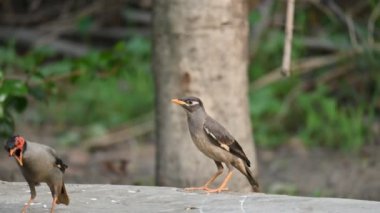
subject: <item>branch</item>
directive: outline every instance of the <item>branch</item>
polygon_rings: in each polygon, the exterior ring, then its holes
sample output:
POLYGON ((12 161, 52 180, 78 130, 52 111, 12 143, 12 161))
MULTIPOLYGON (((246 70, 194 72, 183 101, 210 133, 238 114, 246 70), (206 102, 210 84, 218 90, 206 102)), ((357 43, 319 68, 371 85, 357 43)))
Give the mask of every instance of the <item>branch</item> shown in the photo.
MULTIPOLYGON (((114 41, 119 41, 125 39, 125 38, 129 38, 137 36, 142 37, 150 37, 150 30, 145 28, 139 27, 127 27, 129 28, 121 27, 116 27, 102 28, 98 26, 94 25, 96 26, 91 27, 86 33, 90 38, 107 40, 114 41)), ((75 38, 80 36, 80 34, 77 30, 73 29, 69 29, 62 33, 62 35, 67 36, 71 38, 75 38)))
MULTIPOLYGON (((28 46, 42 46, 37 42, 42 35, 37 31, 30 29, 22 28, 18 28, 0 27, 0 40, 7 41, 13 39, 17 42, 25 44, 28 46)), ((81 44, 60 39, 55 40, 49 40, 43 44, 49 46, 52 50, 62 54, 74 57, 78 57, 82 56, 86 54, 90 51, 90 48, 86 46, 81 44)))
POLYGON ((293 31, 294 8, 295 1, 296 0, 288 0, 287 3, 287 9, 286 22, 285 41, 284 48, 284 52, 281 71, 285 76, 289 76, 290 74, 291 58, 291 54, 293 31))
POLYGON ((357 30, 354 23, 352 18, 351 15, 347 15, 335 2, 334 0, 329 0, 325 2, 327 3, 327 5, 336 15, 339 19, 347 25, 347 27, 349 35, 350 40, 353 47, 353 48, 358 49, 359 47, 359 43, 356 35, 357 31, 357 30))
POLYGON ((303 81, 303 82, 295 86, 288 94, 285 98, 283 102, 283 106, 284 110, 281 111, 279 115, 280 119, 281 120, 286 114, 287 110, 290 106, 291 104, 300 93, 301 91, 309 89, 311 87, 317 83, 322 84, 327 84, 337 78, 339 78, 346 74, 347 74, 352 67, 354 67, 354 63, 353 62, 349 62, 337 67, 332 70, 330 70, 324 75, 323 76, 313 80, 312 82, 307 81, 303 81))
POLYGON ((145 135, 153 131, 154 129, 154 120, 151 118, 153 113, 148 113, 141 118, 146 121, 141 121, 136 124, 124 126, 115 130, 112 130, 105 135, 100 137, 92 138, 83 142, 82 147, 87 150, 94 151, 101 149, 120 143, 124 142, 130 139, 145 135))
MULTIPOLYGON (((333 64, 334 64, 346 58, 352 57, 353 56, 359 53, 358 51, 354 50, 346 52, 341 52, 334 54, 333 54, 326 56, 321 56, 309 58, 301 60, 296 64, 293 66, 292 71, 296 70, 300 73, 303 74, 314 70, 320 68, 333 64)), ((257 90, 273 83, 283 78, 282 77, 279 71, 283 68, 276 68, 276 69, 272 71, 268 74, 253 82, 250 86, 251 89, 256 90, 257 90)))
POLYGON ((152 16, 150 12, 147 12, 143 10, 127 9, 124 13, 124 17, 126 18, 129 23, 139 24, 143 24, 147 25, 151 23, 152 16))
POLYGON ((335 52, 342 51, 348 48, 341 45, 336 44, 336 41, 334 44, 334 42, 327 39, 316 37, 309 37, 303 36, 305 37, 299 38, 299 41, 300 45, 305 47, 309 49, 315 49, 328 51, 335 52))
POLYGON ((70 15, 64 16, 64 17, 57 20, 53 20, 43 25, 38 27, 39 32, 40 31, 45 31, 46 33, 37 40, 37 44, 41 45, 44 44, 54 43, 56 41, 54 40, 59 40, 59 35, 70 29, 74 29, 75 28, 75 24, 77 20, 83 17, 92 15, 99 11, 103 10, 102 9, 101 1, 95 1, 95 2, 88 6, 70 15))
POLYGON ((11 26, 18 25, 29 25, 38 24, 47 20, 56 18, 58 16, 61 5, 51 5, 50 7, 45 9, 45 8, 33 13, 27 14, 23 14, 5 13, 3 10, 2 13, 4 14, 0 14, 0 22, 6 25, 13 25, 11 26))
POLYGON ((309 2, 322 12, 331 20, 333 21, 337 21, 336 17, 334 15, 330 9, 323 4, 322 4, 320 0, 306 0, 309 2))
POLYGON ((356 30, 355 25, 351 16, 352 15, 347 15, 345 16, 346 20, 346 23, 348 28, 350 40, 353 47, 354 48, 356 49, 360 47, 359 46, 358 40, 356 34, 356 30))
POLYGON ((251 58, 255 56, 259 46, 260 41, 262 37, 267 30, 270 24, 271 18, 271 9, 275 1, 271 0, 265 0, 262 4, 258 10, 259 10, 260 14, 260 21, 256 23, 255 27, 252 25, 254 25, 252 22, 251 31, 251 58))
POLYGON ((374 35, 375 23, 378 18, 379 18, 380 14, 380 1, 379 1, 375 8, 372 12, 369 18, 367 27, 368 29, 368 43, 369 45, 373 45, 375 42, 374 35))

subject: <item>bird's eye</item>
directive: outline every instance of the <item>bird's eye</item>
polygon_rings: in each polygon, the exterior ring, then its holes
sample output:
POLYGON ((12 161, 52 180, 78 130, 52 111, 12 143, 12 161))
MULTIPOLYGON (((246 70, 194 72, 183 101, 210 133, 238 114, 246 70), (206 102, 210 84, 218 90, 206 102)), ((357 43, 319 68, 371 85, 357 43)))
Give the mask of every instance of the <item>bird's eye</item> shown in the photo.
POLYGON ((188 101, 185 101, 187 105, 189 105, 193 106, 199 104, 199 102, 194 100, 195 101, 190 100, 186 100, 188 101))

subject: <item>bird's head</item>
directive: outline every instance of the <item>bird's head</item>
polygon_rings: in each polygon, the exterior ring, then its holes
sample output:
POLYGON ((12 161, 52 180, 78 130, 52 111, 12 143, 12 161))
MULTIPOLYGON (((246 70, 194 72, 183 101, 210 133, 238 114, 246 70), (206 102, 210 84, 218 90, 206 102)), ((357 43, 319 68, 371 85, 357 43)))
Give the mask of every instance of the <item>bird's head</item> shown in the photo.
POLYGON ((26 142, 24 138, 18 135, 14 135, 16 136, 13 136, 7 140, 5 145, 4 147, 7 152, 8 152, 10 157, 12 156, 16 159, 20 166, 23 166, 23 160, 22 156, 26 146, 26 142))
POLYGON ((173 104, 174 103, 177 104, 181 106, 187 111, 191 113, 192 112, 194 112, 200 109, 203 109, 203 104, 201 100, 199 98, 195 97, 186 97, 184 98, 176 98, 171 100, 173 104))

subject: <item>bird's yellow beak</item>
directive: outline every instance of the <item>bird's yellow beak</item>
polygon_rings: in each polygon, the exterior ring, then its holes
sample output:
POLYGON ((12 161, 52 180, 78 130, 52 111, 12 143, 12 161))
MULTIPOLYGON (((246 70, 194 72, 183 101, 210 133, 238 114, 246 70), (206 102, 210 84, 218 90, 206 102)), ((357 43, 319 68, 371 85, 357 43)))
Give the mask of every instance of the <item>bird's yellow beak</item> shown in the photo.
POLYGON ((21 150, 20 156, 14 155, 14 154, 17 150, 18 149, 20 148, 16 147, 12 149, 9 151, 9 156, 14 156, 14 157, 21 167, 22 165, 23 167, 22 152, 21 150))
POLYGON ((171 102, 179 105, 186 105, 186 102, 182 101, 178 99, 172 99, 171 102))
POLYGON ((10 157, 13 156, 14 152, 19 148, 17 147, 14 148, 9 150, 9 155, 10 157))

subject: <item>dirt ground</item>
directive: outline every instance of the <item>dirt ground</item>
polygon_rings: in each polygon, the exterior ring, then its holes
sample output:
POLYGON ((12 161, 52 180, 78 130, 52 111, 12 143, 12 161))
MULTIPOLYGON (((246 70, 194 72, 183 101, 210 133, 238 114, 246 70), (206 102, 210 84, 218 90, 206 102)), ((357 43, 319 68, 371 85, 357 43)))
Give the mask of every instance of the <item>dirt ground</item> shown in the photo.
MULTIPOLYGON (((356 154, 339 152, 320 148, 307 149, 295 140, 288 144, 274 150, 257 149, 258 155, 260 176, 259 177, 263 191, 267 193, 273 193, 312 196, 337 197, 373 200, 380 201, 380 166, 379 143, 367 146, 361 152, 356 154)), ((129 140, 103 149, 98 149, 91 152, 83 149, 55 147, 58 152, 69 166, 66 176, 66 183, 99 183, 145 185, 154 185, 155 146, 153 141, 140 142, 129 140)), ((14 159, 9 159, 5 151, 0 151, 0 180, 11 181, 24 181, 14 159)), ((44 136, 44 138, 30 136, 35 141, 51 145, 51 138, 44 136)), ((29 128, 23 128, 22 132, 31 135, 34 131, 29 128)))

